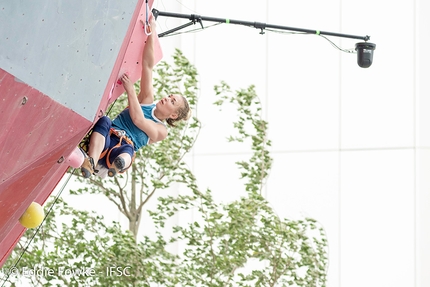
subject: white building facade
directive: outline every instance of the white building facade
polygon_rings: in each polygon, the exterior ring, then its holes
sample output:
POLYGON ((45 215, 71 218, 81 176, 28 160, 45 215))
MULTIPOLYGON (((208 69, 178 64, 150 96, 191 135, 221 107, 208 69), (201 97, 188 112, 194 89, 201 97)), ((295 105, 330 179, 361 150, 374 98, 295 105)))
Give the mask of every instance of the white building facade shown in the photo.
MULTIPOLYGON (((370 68, 364 69, 357 65, 356 55, 339 51, 323 38, 311 35, 289 35, 266 31, 262 36, 257 29, 225 24, 209 28, 213 23, 203 21, 206 30, 161 38, 165 59, 178 47, 196 67, 200 75, 201 94, 197 114, 203 127, 192 154, 193 169, 202 188, 210 187, 216 197, 225 200, 234 198, 239 176, 234 162, 244 155, 224 139, 232 133, 232 115, 223 114, 212 104, 215 100, 213 86, 224 80, 236 89, 254 85, 263 104, 264 116, 269 123, 269 134, 272 144, 273 167, 265 189, 265 195, 281 217, 296 217, 304 214, 320 221, 327 231, 330 248, 329 287, 381 287, 430 286, 430 119, 430 57, 427 52, 430 48, 430 2, 422 0, 408 1, 344 1, 340 0, 320 1, 242 1, 164 1, 156 0, 153 7, 162 11, 250 21, 358 35, 371 35, 370 42, 375 43, 374 62, 370 68)), ((158 32, 164 32, 188 21, 160 16, 157 22, 158 32)), ((359 40, 329 37, 338 47, 352 49, 359 40)))

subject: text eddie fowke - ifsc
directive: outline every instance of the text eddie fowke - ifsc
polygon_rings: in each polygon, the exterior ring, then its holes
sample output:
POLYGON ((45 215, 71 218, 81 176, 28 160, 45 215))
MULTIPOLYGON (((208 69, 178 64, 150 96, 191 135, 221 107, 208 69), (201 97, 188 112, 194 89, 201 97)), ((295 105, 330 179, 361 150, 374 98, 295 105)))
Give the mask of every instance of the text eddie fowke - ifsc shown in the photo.
POLYGON ((42 267, 36 267, 32 268, 24 267, 20 269, 16 267, 13 267, 9 269, 0 269, 0 273, 10 275, 29 277, 35 276, 38 277, 56 276, 54 275, 63 276, 77 276, 92 277, 97 275, 114 276, 120 277, 121 276, 131 276, 131 266, 120 267, 122 266, 107 266, 102 272, 98 272, 93 268, 84 268, 86 267, 76 268, 58 267, 57 269, 42 267))

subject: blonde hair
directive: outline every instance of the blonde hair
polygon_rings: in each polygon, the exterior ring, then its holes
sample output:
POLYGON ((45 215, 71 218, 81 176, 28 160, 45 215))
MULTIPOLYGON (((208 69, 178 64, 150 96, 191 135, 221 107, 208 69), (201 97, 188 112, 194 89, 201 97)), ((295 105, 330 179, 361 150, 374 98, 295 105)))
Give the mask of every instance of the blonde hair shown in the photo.
POLYGON ((185 121, 186 121, 190 118, 192 113, 188 102, 184 96, 182 94, 181 96, 183 100, 183 105, 179 107, 178 106, 177 114, 178 112, 178 117, 174 119, 170 118, 166 119, 167 124, 172 127, 176 127, 176 123, 182 120, 185 121))

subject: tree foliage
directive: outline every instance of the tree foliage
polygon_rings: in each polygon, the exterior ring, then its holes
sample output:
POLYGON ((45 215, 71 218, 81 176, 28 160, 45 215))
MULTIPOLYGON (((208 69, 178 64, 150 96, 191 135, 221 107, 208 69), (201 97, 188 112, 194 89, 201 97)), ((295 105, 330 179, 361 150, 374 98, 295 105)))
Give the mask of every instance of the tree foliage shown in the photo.
MULTIPOLYGON (((216 105, 222 108, 231 104, 235 106, 238 114, 237 119, 233 124, 236 133, 227 139, 249 147, 251 158, 236 163, 243 181, 246 195, 228 203, 215 202, 210 189, 201 190, 193 174, 185 162, 184 157, 191 149, 198 136, 200 124, 196 117, 174 129, 169 130, 169 137, 162 142, 143 148, 138 154, 131 170, 116 178, 102 180, 95 177, 86 182, 84 187, 71 192, 76 195, 87 193, 103 195, 116 205, 122 214, 128 219, 129 225, 126 231, 117 223, 106 223, 101 216, 89 211, 76 210, 61 200, 57 201, 43 225, 33 239, 34 230, 27 230, 4 269, 9 272, 13 266, 18 269, 53 270, 53 274, 40 276, 34 275, 10 274, 7 286, 23 286, 19 283, 31 281, 31 286, 255 286, 326 286, 326 276, 328 261, 326 236, 323 228, 316 220, 309 218, 295 220, 280 218, 261 194, 272 164, 272 159, 269 152, 270 142, 267 136, 268 124, 261 115, 262 108, 253 86, 235 91, 223 82, 215 87, 216 105), (144 224, 154 226, 155 231, 152 235, 138 236, 138 229, 144 211, 148 212, 152 221, 144 224), (182 224, 171 225, 171 218, 179 214, 189 214, 192 219, 182 224), (165 190, 174 183, 181 186, 179 195, 167 195, 158 191, 165 190), (145 204, 152 198, 158 202, 154 210, 145 209, 145 204), (29 248, 24 251, 27 240, 32 240, 29 248), (65 270, 75 271, 75 274, 64 274, 65 270), (16 259, 22 255, 18 264, 16 259)), ((197 72, 178 49, 173 57, 173 66, 164 61, 157 66, 155 85, 156 94, 181 93, 186 96, 195 111, 197 102, 197 72), (183 91, 178 90, 180 86, 186 87, 183 91)), ((113 116, 120 111, 121 103, 112 109, 113 116)))

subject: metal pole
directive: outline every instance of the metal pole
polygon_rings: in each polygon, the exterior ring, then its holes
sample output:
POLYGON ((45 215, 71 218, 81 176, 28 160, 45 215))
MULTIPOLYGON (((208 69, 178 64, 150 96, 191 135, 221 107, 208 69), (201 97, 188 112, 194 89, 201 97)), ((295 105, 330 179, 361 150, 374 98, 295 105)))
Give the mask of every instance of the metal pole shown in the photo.
MULTIPOLYGON (((248 26, 260 29, 262 34, 265 28, 269 28, 273 29, 284 30, 299 32, 311 34, 323 35, 340 37, 345 38, 359 39, 361 40, 368 41, 370 38, 370 36, 361 36, 345 34, 323 31, 299 28, 269 24, 265 23, 257 22, 253 22, 238 20, 231 19, 210 17, 202 16, 194 14, 184 14, 165 12, 153 9, 153 13, 155 17, 162 16, 187 19, 191 20, 194 25, 198 20, 198 22, 205 21, 222 23, 233 24, 248 26)), ((178 30, 184 27, 179 27, 174 29, 164 32, 162 36, 178 30)))

